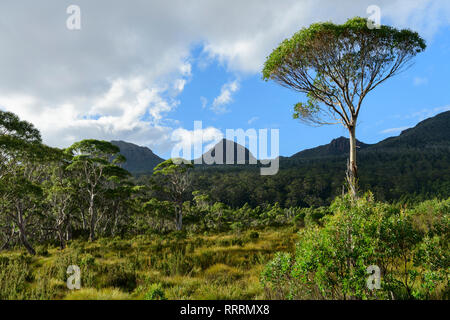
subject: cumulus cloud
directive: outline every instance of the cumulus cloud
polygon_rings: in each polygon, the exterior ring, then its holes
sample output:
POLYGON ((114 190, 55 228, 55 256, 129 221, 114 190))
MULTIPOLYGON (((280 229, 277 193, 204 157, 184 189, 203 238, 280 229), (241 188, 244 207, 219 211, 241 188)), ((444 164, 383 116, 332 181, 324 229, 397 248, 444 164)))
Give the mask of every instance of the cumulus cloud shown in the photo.
MULTIPOLYGON (((313 0, 231 0, 225 1, 193 0, 187 5, 184 0, 155 1, 135 0, 129 2, 105 0, 80 0, 75 3, 81 7, 82 29, 76 32, 66 29, 67 9, 73 0, 1 1, 0 6, 0 38, 2 42, 0 53, 0 107, 16 113, 22 118, 31 121, 42 131, 45 142, 57 146, 65 146, 81 138, 122 139, 156 148, 160 151, 169 149, 173 144, 170 138, 174 122, 170 115, 182 101, 178 101, 179 94, 185 90, 192 75, 191 56, 192 45, 200 43, 203 47, 202 57, 223 64, 232 75, 260 73, 265 58, 276 45, 299 29, 313 22, 330 20, 340 23, 356 15, 365 16, 367 7, 373 4, 381 6, 382 22, 414 29, 431 38, 439 27, 450 24, 450 2, 446 0, 382 0, 340 1, 338 6, 334 0, 317 1, 313 0)), ((238 90, 238 82, 225 88, 212 104, 220 113, 232 99, 232 94, 238 90)))
POLYGON ((202 128, 201 126, 192 130, 187 130, 183 128, 178 128, 173 131, 171 139, 175 142, 172 152, 171 157, 176 158, 178 157, 190 160, 195 158, 199 158, 202 154, 210 149, 223 138, 223 133, 219 129, 212 127, 202 128))
POLYGON ((239 83, 236 79, 235 81, 227 83, 222 86, 220 95, 214 99, 211 109, 212 110, 218 114, 225 113, 229 110, 225 107, 233 101, 233 99, 232 95, 239 90, 239 83))

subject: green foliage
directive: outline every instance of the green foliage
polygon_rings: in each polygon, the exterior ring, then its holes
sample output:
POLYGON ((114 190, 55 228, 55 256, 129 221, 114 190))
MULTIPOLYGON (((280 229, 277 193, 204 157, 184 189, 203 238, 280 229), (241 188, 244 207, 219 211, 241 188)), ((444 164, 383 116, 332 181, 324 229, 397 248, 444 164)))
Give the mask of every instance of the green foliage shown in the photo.
POLYGON ((253 240, 255 240, 259 238, 259 233, 255 231, 251 231, 249 235, 249 238, 253 240))
POLYGON ((387 26, 376 28, 368 28, 368 19, 356 17, 339 26, 330 22, 313 24, 297 32, 289 39, 284 40, 267 58, 262 72, 264 80, 273 80, 283 86, 305 94, 308 101, 296 103, 293 117, 313 125, 334 124, 340 123, 348 130, 350 138, 349 181, 350 188, 355 197, 357 188, 356 135, 355 130, 363 101, 370 92, 390 78, 401 72, 417 54, 425 50, 425 41, 415 32, 406 29, 400 30, 387 26))
POLYGON ((193 168, 193 164, 189 162, 183 161, 183 159, 169 159, 157 165, 154 169, 154 174, 159 175, 159 174, 164 175, 184 174, 189 168, 193 168))
MULTIPOLYGON (((197 170, 192 171, 193 189, 208 197, 210 203, 220 202, 236 210, 243 207, 246 203, 252 208, 278 202, 281 207, 325 207, 330 205, 334 198, 342 193, 342 186, 346 175, 343 169, 346 165, 348 154, 334 155, 324 154, 306 158, 285 158, 280 161, 280 170, 276 176, 261 176, 258 170, 250 167, 239 169, 228 166, 221 169, 197 170)), ((421 140, 417 141, 421 135, 431 130, 431 126, 435 126, 448 135, 450 112, 442 123, 432 123, 412 137, 408 132, 408 137, 389 139, 372 147, 358 151, 358 166, 359 186, 362 193, 371 190, 377 200, 390 202, 416 204, 435 197, 446 200, 450 195, 450 159, 449 146, 444 137, 439 137, 439 141, 422 144, 421 140)))
POLYGON ((32 124, 26 121, 20 120, 18 116, 13 113, 0 110, 0 136, 2 139, 8 137, 12 137, 20 141, 24 141, 30 143, 38 143, 42 142, 40 133, 32 124))
MULTIPOLYGON (((374 189, 378 199, 396 200, 400 203, 376 202, 371 194, 356 200, 346 197, 335 198, 343 179, 334 173, 345 158, 301 160, 286 165, 277 176, 267 177, 249 169, 208 171, 207 169, 191 172, 192 165, 169 160, 156 167, 152 181, 157 188, 144 185, 135 186, 120 165, 124 159, 118 154, 118 148, 105 141, 85 140, 75 144, 65 152, 42 145, 37 130, 11 114, 1 113, 0 118, 0 193, 0 238, 5 252, 0 253, 0 299, 113 299, 144 298, 155 299, 192 298, 249 299, 266 297, 277 299, 313 298, 318 299, 449 299, 449 210, 447 175, 449 157, 445 140, 446 118, 440 117, 438 143, 420 153, 416 148, 414 134, 409 131, 401 139, 387 140, 381 144, 391 150, 388 155, 369 151, 361 154, 363 170, 360 179, 363 189, 374 189), (69 293, 66 286, 68 265, 79 265, 82 276, 82 290, 69 293), (366 269, 370 264, 379 266, 382 273, 382 288, 376 291, 368 290, 366 269), (420 201, 437 195, 448 200, 420 201), (299 241, 294 251, 294 236, 299 229, 299 241), (19 245, 24 246, 31 255, 24 255, 19 245), (306 166, 297 169, 298 162, 306 166), (85 242, 89 233, 91 242, 85 242)), ((432 123, 423 126, 420 132, 427 133, 432 123)))
POLYGON ((165 294, 161 284, 159 283, 157 284, 152 284, 149 289, 145 296, 145 300, 167 300, 165 296, 165 294))
POLYGON ((135 271, 131 268, 129 264, 120 263, 122 264, 112 264, 101 266, 100 265, 98 271, 102 276, 99 285, 101 287, 109 287, 120 288, 123 290, 130 292, 136 288, 137 284, 137 279, 135 271))
POLYGON ((285 299, 290 296, 289 290, 291 289, 289 273, 292 267, 292 258, 290 253, 279 252, 275 254, 274 259, 269 262, 265 267, 261 275, 261 283, 265 286, 266 290, 266 295, 268 295, 268 298, 275 299, 285 299))
POLYGON ((129 240, 114 238, 102 238, 94 242, 87 242, 79 240, 69 242, 63 251, 48 244, 46 257, 21 255, 14 251, 0 254, 0 298, 9 299, 178 299, 242 298, 253 299, 262 294, 262 289, 258 282, 258 275, 263 264, 271 258, 274 251, 284 249, 285 239, 294 236, 290 230, 276 230, 258 231, 259 237, 251 241, 242 235, 189 235, 180 240, 174 234, 137 236, 129 240), (68 265, 78 265, 81 270, 81 290, 70 290, 65 286, 68 278, 67 269, 68 265))
POLYGON ((30 269, 29 260, 23 257, 16 258, 12 258, 2 257, 0 260, 0 300, 27 299, 27 283, 31 277, 31 273, 30 269))
POLYGON ((312 225, 300 232, 300 239, 296 247, 295 261, 291 263, 288 255, 280 255, 267 266, 263 275, 263 282, 271 292, 288 284, 289 290, 282 291, 286 298, 341 299, 380 299, 443 298, 448 292, 449 251, 448 246, 448 220, 450 212, 447 201, 426 203, 411 210, 407 210, 374 201, 370 194, 358 200, 352 200, 349 196, 337 198, 330 208, 334 214, 325 217, 324 226, 312 225), (373 291, 368 288, 366 282, 368 276, 367 267, 375 265, 381 269, 382 278, 381 289, 373 291), (424 230, 424 225, 416 222, 424 219, 431 222, 424 230), (422 211, 425 206, 431 206, 433 213, 422 211))

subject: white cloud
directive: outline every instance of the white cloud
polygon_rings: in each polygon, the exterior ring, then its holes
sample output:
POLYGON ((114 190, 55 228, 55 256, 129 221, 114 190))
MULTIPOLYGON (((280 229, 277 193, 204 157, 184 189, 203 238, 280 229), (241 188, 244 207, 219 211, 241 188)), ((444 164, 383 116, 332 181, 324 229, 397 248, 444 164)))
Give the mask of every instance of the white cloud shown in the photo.
POLYGON ((421 110, 414 112, 411 113, 405 116, 406 115, 397 115, 393 117, 395 118, 405 120, 411 122, 409 121, 414 121, 414 124, 409 126, 404 126, 396 128, 389 128, 379 132, 383 134, 388 133, 394 133, 402 131, 411 127, 417 123, 417 121, 421 121, 431 117, 435 116, 440 113, 445 112, 450 110, 450 105, 446 105, 448 106, 443 106, 432 108, 425 108, 421 110))
MULTIPOLYGON (((254 74, 260 72, 266 57, 276 45, 302 27, 318 21, 344 22, 349 17, 366 15, 366 8, 373 3, 382 8, 382 22, 401 27, 409 27, 424 34, 428 41, 441 26, 450 25, 450 1, 444 0, 360 0, 343 0, 337 5, 335 0, 318 1, 314 0, 231 0, 225 1, 191 0, 188 9, 184 0, 153 1, 135 0, 131 2, 77 0, 81 9, 82 27, 81 31, 69 31, 66 27, 66 10, 73 0, 0 1, 0 38, 2 42, 0 53, 0 107, 16 113, 22 118, 31 121, 42 131, 45 142, 57 146, 66 146, 81 138, 120 139, 166 150, 171 148, 170 134, 174 129, 170 114, 180 102, 176 100, 192 76, 191 53, 193 45, 203 44, 203 60, 217 61, 238 76, 242 73, 254 74)), ((224 111, 239 86, 225 88, 211 106, 218 111, 224 111)))
POLYGON ((413 113, 405 117, 408 118, 412 118, 417 119, 421 121, 427 118, 435 116, 437 114, 450 110, 450 105, 446 105, 448 106, 442 106, 434 108, 426 108, 419 111, 413 113))
POLYGON ((200 99, 202 107, 202 109, 205 109, 207 105, 208 101, 208 99, 202 96, 201 95, 200 99))
POLYGON ((174 85, 174 89, 178 91, 178 92, 182 92, 183 91, 186 84, 186 80, 184 79, 176 79, 174 85))
POLYGON ((388 18, 389 22, 394 24, 395 26, 404 28, 408 27, 420 32, 426 38, 431 41, 433 36, 441 26, 448 25, 450 22, 450 2, 447 0, 398 0, 396 1, 380 1, 382 10, 382 23, 383 21, 383 16, 388 18))
POLYGON ((424 77, 414 77, 413 82, 415 86, 419 86, 424 85, 428 83, 428 78, 424 77))
POLYGON ((191 159, 198 158, 205 152, 210 149, 218 142, 223 138, 223 133, 219 129, 212 127, 209 127, 192 130, 187 130, 183 128, 179 128, 173 131, 172 135, 172 139, 175 143, 174 148, 175 152, 179 150, 184 150, 183 154, 172 155, 172 157, 180 157, 191 160, 191 159), (195 150, 194 145, 197 145, 201 146, 200 150, 195 150))
POLYGON ((228 111, 226 107, 226 105, 230 104, 233 100, 233 99, 232 95, 239 90, 239 83, 236 79, 235 81, 227 83, 222 86, 220 95, 214 99, 213 103, 211 107, 211 110, 218 114, 227 112, 228 111))
POLYGON ((248 120, 248 124, 250 125, 256 121, 259 120, 259 117, 255 116, 256 117, 253 117, 248 120))
POLYGON ((380 133, 385 134, 394 133, 398 133, 411 127, 403 126, 405 127, 392 128, 386 129, 381 131, 380 133))

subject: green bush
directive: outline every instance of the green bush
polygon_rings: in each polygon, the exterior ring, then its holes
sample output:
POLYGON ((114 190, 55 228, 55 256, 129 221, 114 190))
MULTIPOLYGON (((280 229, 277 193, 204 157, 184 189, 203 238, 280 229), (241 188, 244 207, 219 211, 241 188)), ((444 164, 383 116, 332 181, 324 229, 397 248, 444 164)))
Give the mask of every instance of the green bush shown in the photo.
MULTIPOLYGON (((289 264, 289 255, 277 255, 273 261, 267 265, 263 275, 263 281, 269 296, 280 289, 285 298, 342 299, 381 299, 444 298, 448 293, 449 288, 448 277, 449 272, 448 225, 449 210, 446 201, 423 204, 417 208, 410 210, 403 209, 399 210, 394 206, 373 201, 373 195, 369 194, 357 200, 353 200, 348 196, 337 198, 329 208, 335 215, 325 214, 318 220, 323 227, 311 222, 308 227, 300 231, 300 239, 297 244, 294 263, 289 264), (381 288, 377 290, 370 290, 367 285, 367 268, 372 265, 379 266, 381 273, 381 288), (416 221, 429 221, 428 226, 416 221), (290 290, 284 289, 287 285, 290 290)), ((320 214, 314 216, 312 211, 305 216, 315 221, 320 214)), ((328 210, 318 210, 324 214, 328 210)))
POLYGON ((157 283, 159 284, 152 284, 149 289, 145 296, 144 300, 167 300, 165 296, 165 294, 161 284, 157 283))
POLYGON ((48 245, 46 244, 41 245, 37 246, 36 250, 36 254, 40 256, 47 257, 49 254, 48 249, 48 245))
POLYGON ((290 293, 292 287, 290 284, 291 278, 289 274, 292 268, 292 256, 288 253, 278 252, 273 259, 265 267, 261 275, 261 281, 266 289, 266 294, 272 299, 286 299, 291 298, 290 293))
POLYGON ((99 272, 103 275, 99 285, 100 288, 106 288, 110 287, 119 288, 123 290, 131 292, 136 288, 137 284, 137 279, 136 274, 134 270, 130 270, 125 264, 122 263, 118 264, 112 264, 104 266, 99 272))
POLYGON ((250 239, 255 240, 259 238, 259 233, 256 231, 251 231, 249 235, 249 237, 250 239))
POLYGON ((16 258, 9 258, 3 257, 0 261, 0 300, 21 299, 28 299, 30 298, 27 292, 28 282, 32 281, 32 276, 30 268, 29 260, 26 258, 20 256, 16 258))

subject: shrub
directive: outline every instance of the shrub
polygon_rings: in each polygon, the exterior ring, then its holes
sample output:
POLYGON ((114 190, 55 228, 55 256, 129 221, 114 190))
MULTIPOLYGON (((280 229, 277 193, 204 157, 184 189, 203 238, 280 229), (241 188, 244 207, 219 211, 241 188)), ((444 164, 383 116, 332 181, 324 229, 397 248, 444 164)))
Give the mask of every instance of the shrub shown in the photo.
POLYGON ((161 284, 159 283, 157 284, 152 284, 149 289, 145 296, 144 300, 167 300, 165 296, 165 294, 161 284))
POLYGON ((261 275, 261 281, 266 289, 266 294, 272 299, 285 299, 290 298, 289 293, 291 289, 289 283, 291 279, 289 275, 292 269, 292 258, 290 254, 282 252, 278 252, 273 259, 265 267, 261 275))
POLYGON ((106 288, 107 287, 113 287, 122 289, 130 292, 134 290, 137 285, 137 281, 136 274, 134 270, 130 270, 126 265, 121 263, 122 264, 116 264, 106 265, 101 271, 102 276, 103 274, 102 280, 100 283, 100 287, 106 288))
POLYGON ((46 244, 41 245, 37 246, 36 250, 36 254, 40 256, 46 257, 49 256, 48 247, 48 245, 46 244))
POLYGON ((30 298, 26 293, 29 281, 32 280, 32 273, 31 275, 29 260, 26 258, 20 256, 16 258, 2 258, 0 261, 0 300, 19 299, 26 299, 30 298))
POLYGON ((249 237, 250 239, 255 240, 259 238, 259 233, 256 231, 251 231, 249 235, 249 237))
MULTIPOLYGON (((430 222, 425 230, 422 224, 417 225, 418 210, 399 210, 390 205, 375 202, 370 193, 356 201, 347 196, 337 198, 330 207, 334 215, 325 215, 319 220, 323 227, 311 222, 307 228, 300 231, 300 238, 296 248, 295 259, 290 266, 290 256, 286 254, 279 254, 267 265, 261 280, 271 295, 279 291, 286 297, 322 299, 401 299, 443 297, 448 293, 448 267, 450 259, 448 252, 448 232, 443 221, 448 221, 448 211, 446 206, 438 203, 428 203, 428 212, 438 211, 439 215, 435 214, 425 219, 430 222), (367 287, 367 267, 374 265, 380 267, 382 278, 380 290, 372 291, 367 287), (287 286, 289 290, 283 289, 287 286)), ((305 215, 313 220, 313 213, 305 215)))

